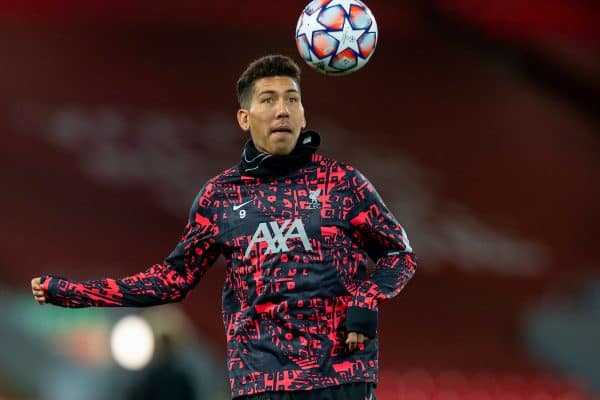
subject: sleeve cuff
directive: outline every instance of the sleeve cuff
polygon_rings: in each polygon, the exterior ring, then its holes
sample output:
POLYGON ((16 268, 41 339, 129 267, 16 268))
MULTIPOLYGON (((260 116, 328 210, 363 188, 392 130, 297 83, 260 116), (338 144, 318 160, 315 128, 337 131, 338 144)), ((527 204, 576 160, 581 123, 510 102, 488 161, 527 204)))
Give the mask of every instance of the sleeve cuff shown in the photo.
POLYGON ((43 289, 46 291, 48 290, 48 287, 51 280, 51 277, 47 275, 45 275, 40 278, 40 284, 41 284, 43 289))
POLYGON ((352 306, 347 309, 346 324, 346 328, 347 332, 357 332, 362 333, 369 338, 374 338, 377 334, 378 312, 359 307, 352 306))
POLYGON ((46 299, 48 303, 55 304, 53 300, 56 293, 57 285, 58 280, 67 280, 63 278, 52 275, 45 275, 40 278, 40 283, 46 294, 46 299))

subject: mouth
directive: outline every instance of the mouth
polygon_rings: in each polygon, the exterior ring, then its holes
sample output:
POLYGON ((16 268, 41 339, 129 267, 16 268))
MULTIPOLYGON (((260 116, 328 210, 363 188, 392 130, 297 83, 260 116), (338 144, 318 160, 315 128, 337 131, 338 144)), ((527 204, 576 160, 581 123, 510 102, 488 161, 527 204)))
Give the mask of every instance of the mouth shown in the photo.
POLYGON ((290 134, 293 132, 291 128, 288 126, 280 126, 271 129, 271 133, 284 134, 290 134))

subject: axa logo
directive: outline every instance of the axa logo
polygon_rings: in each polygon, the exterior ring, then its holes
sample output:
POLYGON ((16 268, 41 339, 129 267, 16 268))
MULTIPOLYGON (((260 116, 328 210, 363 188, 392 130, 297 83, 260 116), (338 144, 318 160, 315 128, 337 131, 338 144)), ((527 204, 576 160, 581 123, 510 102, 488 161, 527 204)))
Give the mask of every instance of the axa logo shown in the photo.
POLYGON ((287 244, 288 240, 297 238, 300 239, 303 245, 306 250, 312 250, 303 224, 301 219, 289 220, 283 220, 281 226, 277 221, 272 221, 268 223, 264 222, 259 224, 245 252, 244 258, 247 258, 253 248, 257 243, 266 242, 268 246, 264 254, 270 254, 290 251, 287 244))

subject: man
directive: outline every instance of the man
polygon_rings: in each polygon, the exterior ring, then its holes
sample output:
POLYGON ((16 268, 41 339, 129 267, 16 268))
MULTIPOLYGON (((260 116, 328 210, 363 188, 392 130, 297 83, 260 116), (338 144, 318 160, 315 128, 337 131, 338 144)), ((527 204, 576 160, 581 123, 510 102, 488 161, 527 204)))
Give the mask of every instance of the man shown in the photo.
POLYGON ((227 341, 227 363, 232 394, 235 399, 262 400, 322 399, 357 400, 373 399, 378 367, 377 317, 379 303, 398 294, 415 272, 416 263, 404 230, 387 208, 369 181, 353 167, 315 153, 321 141, 317 132, 303 130, 306 125, 300 90, 300 69, 289 57, 276 55, 261 58, 250 64, 237 82, 237 92, 240 105, 237 115, 239 126, 251 136, 243 151, 240 164, 208 180, 195 199, 183 237, 165 261, 135 275, 124 278, 76 282, 50 275, 32 279, 32 291, 39 304, 50 303, 66 307, 109 306, 149 306, 182 300, 222 253, 225 257, 226 278, 223 293, 223 318, 227 341), (369 255, 376 263, 373 273, 367 277, 366 266, 369 255))

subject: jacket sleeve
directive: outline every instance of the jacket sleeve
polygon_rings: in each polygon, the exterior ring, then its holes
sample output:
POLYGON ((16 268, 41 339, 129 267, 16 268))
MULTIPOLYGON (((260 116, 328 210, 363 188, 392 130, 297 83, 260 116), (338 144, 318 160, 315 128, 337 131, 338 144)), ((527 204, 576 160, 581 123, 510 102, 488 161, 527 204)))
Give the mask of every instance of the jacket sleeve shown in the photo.
POLYGON ((355 206, 350 217, 350 223, 355 236, 376 264, 371 275, 358 286, 349 305, 347 317, 347 331, 354 331, 363 333, 368 337, 376 336, 378 309, 378 304, 397 295, 405 286, 415 273, 416 267, 416 260, 405 231, 384 203, 371 182, 359 172, 355 170, 354 184, 355 206))
POLYGON ((216 216, 209 215, 206 205, 210 203, 211 185, 207 183, 196 197, 183 235, 176 247, 163 263, 153 265, 146 271, 118 279, 109 278, 76 282, 52 275, 43 276, 41 281, 49 303, 65 307, 79 308, 92 306, 111 307, 127 306, 142 307, 181 301, 186 294, 204 275, 220 254, 216 239, 219 231, 215 222, 216 216))

